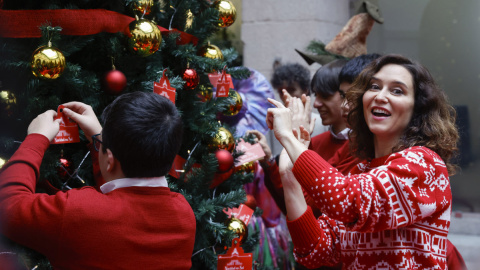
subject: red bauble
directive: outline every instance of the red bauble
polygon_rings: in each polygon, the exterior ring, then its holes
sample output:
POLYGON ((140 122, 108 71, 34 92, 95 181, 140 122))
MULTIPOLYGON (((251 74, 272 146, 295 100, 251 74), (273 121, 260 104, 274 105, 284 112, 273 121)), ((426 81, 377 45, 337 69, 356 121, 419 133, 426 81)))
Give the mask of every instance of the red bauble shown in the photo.
POLYGON ((218 167, 218 171, 221 172, 225 172, 229 170, 233 167, 234 163, 234 159, 231 153, 228 151, 224 149, 220 149, 215 152, 215 155, 218 161, 219 166, 218 167))
POLYGON ((257 205, 255 197, 253 195, 247 194, 246 197, 246 201, 243 203, 247 206, 252 209, 256 209, 257 205))
POLYGON ((69 179, 74 170, 72 161, 63 157, 62 157, 59 159, 60 165, 57 169, 57 174, 60 178, 61 180, 65 182, 66 181, 69 179))
POLYGON ((189 90, 193 90, 194 89, 198 86, 199 82, 199 77, 195 69, 188 68, 184 70, 182 77, 185 82, 185 89, 189 90))
POLYGON ((112 70, 106 73, 104 80, 104 86, 106 91, 110 94, 114 95, 118 95, 123 91, 127 84, 127 80, 125 75, 121 71, 117 70, 112 70))

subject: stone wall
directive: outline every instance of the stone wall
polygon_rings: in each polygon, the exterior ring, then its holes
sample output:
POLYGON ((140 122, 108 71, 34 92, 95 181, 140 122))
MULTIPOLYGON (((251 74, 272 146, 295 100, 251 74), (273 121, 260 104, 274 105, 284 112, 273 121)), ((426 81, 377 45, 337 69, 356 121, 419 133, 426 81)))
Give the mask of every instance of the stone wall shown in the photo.
MULTIPOLYGON (((282 63, 293 63, 297 62, 307 66, 306 62, 296 53, 294 49, 304 50, 313 39, 327 43, 332 40, 350 18, 350 0, 304 0, 300 1, 282 0, 241 0, 241 39, 243 47, 244 66, 256 69, 269 79, 272 73, 272 65, 275 59, 280 59, 282 63)), ((321 66, 315 63, 309 67, 312 73, 321 66)))

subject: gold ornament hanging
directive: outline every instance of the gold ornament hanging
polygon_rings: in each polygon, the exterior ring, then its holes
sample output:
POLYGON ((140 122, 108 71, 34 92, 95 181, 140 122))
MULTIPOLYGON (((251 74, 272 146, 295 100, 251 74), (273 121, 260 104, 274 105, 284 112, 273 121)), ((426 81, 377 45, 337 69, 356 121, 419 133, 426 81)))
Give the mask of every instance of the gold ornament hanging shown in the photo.
POLYGON ((242 220, 235 218, 231 217, 233 218, 228 218, 225 223, 227 227, 228 230, 233 232, 237 234, 240 241, 242 243, 245 241, 248 235, 248 228, 242 220))
POLYGON ((235 142, 232 133, 225 128, 220 126, 217 132, 208 144, 208 146, 212 152, 213 152, 219 149, 224 149, 232 153, 235 147, 235 142))
POLYGON ((139 19, 134 21, 129 24, 128 43, 131 50, 136 54, 140 56, 145 57, 151 55, 157 51, 160 47, 162 39, 161 33, 159 28, 153 22, 146 19, 139 19))
POLYGON ((131 5, 133 11, 138 14, 141 15, 147 15, 151 13, 151 7, 154 5, 154 1, 152 0, 136 0, 138 1, 133 1, 131 5))
POLYGON ((0 115, 10 117, 12 116, 17 108, 17 101, 15 96, 11 91, 7 90, 4 90, 0 91, 0 115))
POLYGON ((0 157, 0 170, 8 161, 9 160, 2 158, 4 157, 0 157))
POLYGON ((238 114, 242 108, 243 104, 243 101, 240 95, 237 91, 233 90, 230 90, 229 93, 229 97, 233 99, 235 103, 234 104, 229 106, 227 110, 228 111, 226 111, 222 113, 226 116, 233 116, 238 114))
POLYGON ((199 89, 197 93, 197 95, 202 102, 206 102, 211 100, 213 96, 213 93, 212 86, 208 86, 204 84, 205 85, 201 85, 197 88, 199 89))
POLYGON ((219 47, 216 46, 209 43, 208 44, 203 46, 199 49, 197 54, 201 56, 213 59, 218 59, 222 61, 224 60, 224 58, 223 54, 219 48, 219 47))
POLYGON ((51 46, 51 42, 46 46, 42 46, 36 49, 32 55, 31 62, 32 73, 38 78, 51 79, 55 79, 59 77, 63 73, 66 63, 65 58, 62 52, 55 48, 51 46))
POLYGON ((219 1, 214 2, 213 7, 217 9, 219 13, 219 21, 218 26, 226 28, 227 27, 228 27, 234 23, 236 18, 236 9, 232 2, 227 0, 219 0, 219 1))
POLYGON ((237 167, 235 167, 235 172, 246 173, 254 173, 255 165, 254 161, 252 161, 243 164, 237 167))

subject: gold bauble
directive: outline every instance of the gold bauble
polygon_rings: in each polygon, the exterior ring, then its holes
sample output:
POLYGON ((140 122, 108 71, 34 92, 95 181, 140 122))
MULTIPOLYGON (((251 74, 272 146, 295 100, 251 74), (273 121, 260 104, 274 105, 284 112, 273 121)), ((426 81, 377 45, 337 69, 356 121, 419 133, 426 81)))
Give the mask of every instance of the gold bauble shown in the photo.
POLYGON ((228 27, 234 23, 236 18, 236 9, 232 2, 227 0, 218 0, 220 1, 216 1, 213 5, 219 12, 219 21, 218 26, 223 27, 228 27))
POLYGON ((141 19, 133 21, 129 24, 128 43, 131 50, 136 54, 140 56, 145 57, 151 55, 157 51, 160 47, 161 42, 162 38, 160 30, 157 25, 150 21, 146 19, 141 19))
POLYGON ((254 161, 252 161, 243 164, 235 168, 235 172, 248 173, 254 173, 255 166, 254 161))
POLYGON ((1 157, 0 158, 0 170, 8 161, 8 160, 1 157))
POLYGON ((0 91, 0 115, 10 117, 13 115, 17 107, 17 101, 15 96, 11 91, 7 90, 4 90, 0 91))
POLYGON ((199 97, 202 102, 206 102, 211 100, 213 96, 213 93, 212 86, 202 85, 201 84, 198 88, 197 96, 199 97))
POLYGON ((151 8, 154 4, 154 1, 152 0, 136 0, 138 1, 133 1, 131 5, 132 5, 132 10, 136 13, 140 15, 147 15, 151 13, 151 8))
POLYGON ((63 73, 66 63, 65 58, 62 52, 55 48, 47 45, 48 46, 42 46, 36 49, 33 54, 31 60, 31 64, 32 72, 36 77, 40 78, 51 79, 55 79, 59 77, 63 73))
POLYGON ((233 218, 228 218, 225 223, 227 227, 228 230, 232 231, 237 234, 240 241, 242 243, 245 241, 248 235, 248 229, 244 222, 242 220, 235 218, 231 217, 233 218))
POLYGON ((219 149, 224 149, 232 153, 235 147, 235 143, 234 138, 231 132, 225 128, 224 127, 220 127, 214 136, 211 140, 208 145, 211 151, 213 152, 219 149))
POLYGON ((201 56, 213 59, 218 59, 222 61, 224 60, 224 58, 223 54, 219 48, 219 47, 216 46, 211 44, 206 44, 208 45, 203 46, 199 49, 197 54, 201 56))
POLYGON ((224 115, 229 116, 233 116, 238 114, 242 108, 243 104, 243 101, 240 95, 237 91, 233 90, 230 90, 229 93, 229 97, 233 99, 235 103, 234 104, 229 106, 227 110, 228 111, 223 112, 224 115))

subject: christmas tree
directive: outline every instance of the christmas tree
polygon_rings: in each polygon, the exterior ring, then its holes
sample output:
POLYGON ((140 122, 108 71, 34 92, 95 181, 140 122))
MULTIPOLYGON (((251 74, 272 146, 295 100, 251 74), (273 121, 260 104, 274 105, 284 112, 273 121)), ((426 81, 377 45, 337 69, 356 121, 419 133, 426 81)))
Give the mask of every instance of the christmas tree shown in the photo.
MULTIPOLYGON (((223 120, 236 114, 242 106, 241 98, 232 88, 225 97, 213 95, 222 70, 237 79, 248 78, 250 70, 233 64, 239 54, 232 48, 219 48, 211 43, 215 34, 235 22, 235 8, 230 1, 186 0, 161 0, 53 1, 6 0, 0 2, 0 120, 2 127, 0 138, 0 163, 8 161, 25 136, 28 125, 38 114, 70 101, 79 101, 91 105, 98 116, 117 95, 135 91, 156 92, 170 97, 181 113, 185 128, 183 144, 168 178, 170 189, 183 194, 194 210, 197 223, 195 245, 192 261, 193 269, 216 269, 217 255, 225 253, 224 246, 230 246, 234 237, 241 237, 246 252, 254 249, 258 236, 246 233, 246 228, 233 229, 228 226, 233 221, 224 213, 225 209, 237 207, 245 201, 246 195, 242 185, 252 181, 252 175, 245 166, 234 167, 234 163, 242 153, 234 149, 240 138, 234 136, 236 128, 223 120)), ((80 143, 51 144, 43 160, 37 191, 51 194, 86 185, 95 185, 86 139, 80 130, 80 143)), ((31 269, 50 269, 49 262, 41 255, 10 242, 9 248, 20 254, 24 264, 31 269)), ((244 137, 244 141, 251 142, 251 138, 244 137)))

